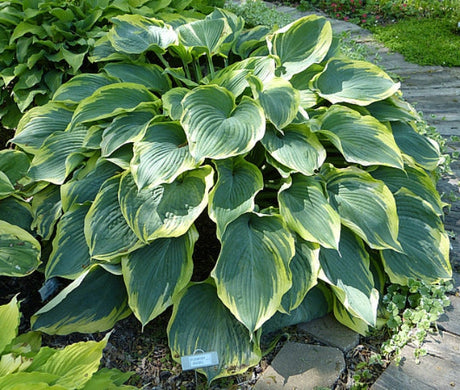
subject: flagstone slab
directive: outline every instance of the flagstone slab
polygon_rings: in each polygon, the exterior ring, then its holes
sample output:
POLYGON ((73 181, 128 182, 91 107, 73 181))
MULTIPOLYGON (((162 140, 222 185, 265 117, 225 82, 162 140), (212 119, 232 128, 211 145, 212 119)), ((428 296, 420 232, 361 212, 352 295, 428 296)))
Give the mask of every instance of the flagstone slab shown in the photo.
POLYGON ((460 337, 460 297, 456 296, 451 296, 450 298, 451 302, 451 306, 448 307, 443 315, 439 318, 438 322, 438 326, 445 331, 452 333, 460 337))
POLYGON ((330 346, 339 348, 342 352, 347 352, 357 346, 359 342, 359 334, 338 322, 332 314, 328 315, 306 323, 299 324, 298 328, 306 332, 322 343, 330 346))
POLYGON ((307 344, 288 342, 283 347, 278 353, 270 366, 266 369, 258 380, 254 388, 256 390, 308 390, 318 388, 331 387, 345 368, 345 361, 342 352, 336 348, 324 346, 307 344))

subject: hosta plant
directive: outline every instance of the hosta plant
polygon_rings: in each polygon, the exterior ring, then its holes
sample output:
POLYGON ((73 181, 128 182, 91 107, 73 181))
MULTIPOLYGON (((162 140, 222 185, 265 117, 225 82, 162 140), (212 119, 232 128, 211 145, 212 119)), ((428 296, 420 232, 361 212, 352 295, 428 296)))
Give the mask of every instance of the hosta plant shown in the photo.
POLYGON ((4 390, 33 389, 47 389, 66 390, 81 389, 86 390, 109 389, 114 390, 118 389, 122 390, 135 389, 131 386, 123 385, 133 373, 123 373, 116 369, 99 369, 100 362, 103 350, 106 346, 109 334, 102 340, 98 342, 92 341, 75 343, 61 349, 54 349, 49 347, 41 346, 41 336, 39 332, 30 332, 18 335, 18 329, 20 322, 19 304, 15 296, 8 304, 0 306, 0 326, 2 330, 0 337, 0 388, 4 390))
POLYGON ((441 219, 443 207, 431 174, 442 159, 437 145, 416 131, 417 112, 402 100, 399 85, 374 64, 340 57, 328 20, 317 16, 304 17, 274 32, 260 26, 246 31, 242 19, 218 9, 203 20, 167 22, 138 16, 121 16, 113 19, 113 26, 91 55, 103 70, 98 74, 80 74, 61 86, 49 103, 26 112, 12 142, 32 157, 28 177, 43 188, 35 193, 37 207, 48 204, 36 232, 46 240, 52 240, 52 251, 46 263, 45 278, 69 278, 69 284, 32 317, 32 328, 53 334, 100 331, 133 312, 143 326, 173 305, 168 334, 174 360, 198 350, 219 352, 219 366, 202 370, 210 380, 246 370, 261 358, 260 341, 261 333, 320 316, 332 309, 339 320, 362 334, 376 324, 379 294, 386 279, 404 285, 411 277, 431 281, 451 278, 447 238, 441 219), (199 248, 217 247, 216 253, 194 253, 196 243, 199 248), (219 245, 200 245, 215 240, 219 245))

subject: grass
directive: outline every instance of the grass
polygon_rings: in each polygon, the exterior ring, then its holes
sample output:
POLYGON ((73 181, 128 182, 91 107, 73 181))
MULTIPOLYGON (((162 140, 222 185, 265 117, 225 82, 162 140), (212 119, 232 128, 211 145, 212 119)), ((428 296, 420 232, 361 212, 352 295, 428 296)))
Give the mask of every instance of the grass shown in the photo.
POLYGON ((403 55, 407 61, 422 65, 460 66, 460 33, 456 33, 452 26, 452 20, 448 18, 435 19, 433 18, 426 19, 410 18, 398 21, 394 23, 383 26, 377 26, 371 29, 375 38, 390 49, 403 55))

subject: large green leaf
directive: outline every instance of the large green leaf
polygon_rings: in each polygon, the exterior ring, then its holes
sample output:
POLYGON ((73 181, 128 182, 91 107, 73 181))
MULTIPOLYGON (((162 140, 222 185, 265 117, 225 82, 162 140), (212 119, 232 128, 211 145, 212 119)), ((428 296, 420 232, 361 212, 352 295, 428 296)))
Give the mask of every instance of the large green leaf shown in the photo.
POLYGON ((4 172, 0 171, 0 199, 3 199, 10 196, 11 195, 15 192, 15 188, 8 177, 4 172))
POLYGON ((281 303, 282 296, 288 291, 292 284, 289 263, 295 252, 294 239, 279 216, 272 216, 253 213, 247 213, 242 215, 228 225, 222 237, 222 247, 215 267, 211 274, 216 282, 219 297, 238 320, 244 324, 251 334, 262 326, 277 310, 281 303))
POLYGON ((30 234, 19 227, 0 220, 0 275, 13 276, 18 277, 28 275, 37 269, 41 262, 40 260, 41 248, 39 242, 30 234))
POLYGON ((105 181, 96 197, 87 214, 85 220, 84 232, 91 256, 96 259, 105 260, 109 260, 117 256, 128 253, 138 247, 138 238, 130 228, 123 216, 118 199, 118 190, 120 186, 121 176, 117 175, 105 181))
POLYGON ((36 153, 32 161, 28 176, 37 181, 43 180, 59 185, 64 183, 69 174, 80 164, 83 159, 83 153, 85 150, 83 144, 87 132, 83 127, 71 132, 56 132, 49 136, 40 148, 36 153))
POLYGON ((224 88, 211 85, 198 87, 185 96, 182 102, 184 110, 181 123, 186 132, 191 154, 198 160, 207 157, 217 159, 226 158, 249 152, 263 136, 265 128, 265 120, 263 110, 255 101, 248 97, 244 97, 239 104, 235 105, 234 96, 224 88))
POLYGON ((145 243, 161 237, 178 237, 186 233, 207 205, 208 199, 208 193, 213 183, 213 169, 209 166, 205 166, 184 173, 173 182, 169 184, 162 184, 156 187, 146 189, 139 191, 130 173, 124 174, 119 187, 119 199, 122 212, 128 224, 140 240, 145 243))
POLYGON ((89 381, 93 374, 98 370, 104 349, 107 344, 109 334, 99 342, 91 341, 80 342, 69 345, 62 349, 57 351, 42 365, 36 369, 36 371, 59 376, 53 384, 67 388, 81 388, 85 383, 89 381))
POLYGON ((75 104, 79 103, 82 100, 92 95, 99 88, 116 82, 114 80, 102 74, 81 74, 75 76, 70 80, 59 87, 54 94, 53 101, 75 104))
POLYGON ((190 286, 174 299, 173 313, 168 326, 168 339, 173 359, 179 362, 182 356, 193 355, 197 349, 208 352, 217 352, 220 364, 216 367, 211 367, 200 369, 207 377, 209 382, 220 377, 242 373, 249 367, 257 364, 261 358, 260 347, 251 339, 247 330, 222 303, 219 299, 212 281, 208 281, 190 286))
POLYGON ((299 109, 300 99, 299 91, 293 88, 289 81, 282 78, 277 77, 261 85, 263 89, 257 92, 258 100, 264 110, 267 119, 278 129, 282 129, 291 123, 297 115, 299 109), (283 105, 279 103, 283 101, 283 105))
POLYGON ((228 36, 232 33, 232 31, 226 19, 219 18, 221 19, 208 19, 200 20, 185 24, 181 26, 177 29, 180 42, 187 47, 201 48, 212 54, 219 52, 220 47, 228 36))
POLYGON ((341 225, 340 216, 329 203, 324 190, 322 183, 313 177, 307 177, 300 174, 294 174, 281 188, 278 196, 280 209, 280 212, 289 227, 298 234, 305 240, 319 243, 324 247, 337 249, 339 244, 341 225))
POLYGON ((428 281, 435 281, 441 279, 450 279, 452 272, 449 260, 449 239, 444 230, 442 221, 430 205, 426 201, 410 192, 409 190, 402 188, 395 195, 400 224, 398 239, 403 249, 403 253, 387 250, 381 252, 385 271, 389 276, 392 283, 407 285, 409 278, 420 279, 428 281))
POLYGON ((26 175, 30 165, 29 157, 24 153, 18 150, 5 149, 0 151, 0 172, 3 172, 7 177, 12 185, 16 185, 18 181, 26 175))
POLYGON ((364 61, 360 61, 341 58, 332 58, 328 62, 324 70, 313 78, 310 83, 310 87, 322 97, 334 104, 343 102, 355 104, 361 106, 365 106, 377 101, 386 99, 398 91, 400 84, 395 82, 381 69, 375 65, 364 61))
POLYGON ((320 269, 319 254, 320 250, 319 246, 304 240, 297 235, 295 245, 295 254, 290 263, 290 268, 292 276, 292 288, 282 297, 281 307, 280 311, 284 311, 286 313, 290 313, 302 303, 307 294, 317 283, 317 277, 320 269))
POLYGON ((72 118, 73 111, 62 103, 56 103, 52 102, 45 105, 33 108, 25 113, 18 125, 15 136, 11 141, 27 152, 32 153, 37 152, 47 138, 55 132, 62 132, 66 129, 72 118))
POLYGON ((82 273, 90 264, 90 255, 89 250, 84 233, 84 225, 85 217, 89 209, 90 205, 81 205, 73 208, 65 213, 57 224, 56 235, 53 241, 53 250, 46 265, 45 276, 47 279, 57 276, 74 279, 82 273))
POLYGON ((401 122, 392 122, 391 125, 395 140, 399 147, 408 157, 411 160, 423 168, 431 171, 436 169, 436 168, 440 163, 442 158, 439 146, 435 141, 417 132, 412 124, 401 122))
POLYGON ((262 328, 263 334, 267 334, 273 332, 278 331, 283 328, 301 323, 308 322, 326 315, 330 311, 328 295, 330 295, 330 290, 327 290, 325 287, 321 288, 315 286, 308 292, 298 307, 286 314, 279 311, 265 323, 262 328))
POLYGON ((363 243, 355 234, 348 229, 343 227, 341 235, 339 250, 321 248, 319 258, 321 269, 319 277, 331 285, 333 291, 342 304, 354 315, 362 319, 370 325, 374 327, 376 321, 377 307, 379 298, 378 292, 374 287, 373 277, 369 267, 370 260, 363 243))
POLYGON ((314 133, 312 133, 307 125, 292 124, 283 129, 283 133, 277 131, 268 125, 265 134, 261 141, 268 153, 278 162, 296 172, 300 172, 308 176, 313 175, 316 170, 322 165, 326 158, 326 151, 314 133))
POLYGON ((22 371, 7 375, 0 378, 0 385, 3 390, 25 390, 29 389, 40 390, 66 390, 65 387, 56 385, 51 387, 48 383, 54 383, 58 378, 58 376, 50 374, 45 373, 33 372, 26 372, 22 371))
POLYGON ((401 153, 393 137, 392 131, 373 117, 368 115, 362 116, 359 112, 343 106, 336 105, 327 110, 327 112, 319 118, 320 124, 320 132, 327 137, 330 141, 343 155, 348 162, 355 163, 367 166, 372 165, 384 165, 402 169, 403 163, 401 153))
POLYGON ((262 174, 256 166, 244 160, 243 156, 231 159, 227 159, 215 162, 216 169, 218 174, 218 179, 209 196, 209 216, 217 225, 217 237, 221 237, 227 225, 239 216, 243 214, 254 210, 256 194, 263 189, 263 179, 262 174))
POLYGON ((93 266, 65 288, 47 304, 33 315, 31 319, 31 329, 51 334, 65 335, 73 332, 90 333, 105 331, 113 327, 116 322, 128 316, 131 312, 128 306, 127 296, 122 277, 106 271, 101 267, 93 266))
POLYGON ((75 126, 76 124, 90 122, 110 118, 124 113, 133 111, 140 106, 144 108, 156 108, 156 103, 159 99, 154 95, 143 85, 134 83, 116 83, 104 86, 95 91, 91 96, 82 100, 77 107, 72 118, 72 126, 75 126), (119 99, 122 95, 123 99, 119 99))
POLYGON ((20 227, 30 233, 32 232, 31 225, 33 220, 31 207, 29 203, 21 199, 14 196, 11 196, 4 199, 0 200, 0 220, 2 220, 20 227))
POLYGON ((142 140, 134 143, 134 154, 130 164, 133 177, 139 189, 150 187, 155 187, 163 183, 170 183, 174 181, 176 177, 186 171, 197 167, 197 163, 190 153, 185 134, 181 126, 175 122, 164 122, 162 123, 153 123, 147 130, 145 135, 142 140))
POLYGON ((39 192, 35 194, 32 200, 32 205, 33 221, 30 228, 37 230, 36 231, 44 240, 49 240, 53 233, 55 225, 62 213, 59 187, 54 185, 49 185, 39 192))
POLYGON ((324 59, 328 52, 332 42, 332 31, 330 23, 325 18, 314 15, 309 15, 298 20, 282 28, 267 38, 269 52, 279 57, 281 62, 281 76, 289 80, 294 74, 299 73, 315 63, 319 63, 324 59))
POLYGON ((177 34, 171 27, 160 20, 147 18, 140 15, 131 15, 127 14, 113 18, 114 27, 110 31, 108 36, 112 46, 120 52, 132 54, 139 54, 151 49, 162 52, 170 45, 177 43, 177 34))
POLYGON ((110 125, 105 128, 102 133, 102 139, 100 144, 102 156, 108 156, 123 145, 141 140, 145 133, 150 122, 154 117, 156 113, 155 110, 137 110, 135 111, 120 115, 115 118, 110 125))
POLYGON ((189 89, 181 87, 177 87, 169 90, 169 91, 162 95, 162 98, 164 114, 169 116, 173 121, 180 120, 182 114, 182 106, 181 101, 189 91, 189 89))
POLYGON ((379 167, 378 169, 370 171, 371 175, 375 178, 384 182, 393 193, 399 191, 402 187, 406 188, 413 193, 431 204, 436 213, 441 217, 443 214, 443 207, 447 205, 442 200, 436 188, 435 179, 427 174, 422 168, 408 166, 406 165, 403 170, 396 169, 388 167, 379 167))
POLYGON ((313 91, 309 87, 310 80, 317 74, 321 72, 325 68, 318 64, 313 64, 308 68, 301 72, 294 75, 290 80, 290 82, 294 88, 298 90, 300 94, 300 106, 305 109, 311 108, 317 104, 320 99, 318 95, 313 91))
POLYGON ((159 238, 150 244, 131 253, 122 259, 122 267, 123 275, 128 294, 129 306, 135 315, 144 326, 172 304, 173 297, 189 284, 193 270, 193 263, 192 256, 195 243, 198 238, 198 231, 192 226, 186 234, 176 238, 159 238))
POLYGON ((331 204, 340 215, 342 223, 363 239, 373 249, 386 249, 390 248, 400 251, 401 247, 397 239, 399 222, 394 198, 391 192, 383 182, 372 178, 370 174, 355 167, 351 167, 343 169, 337 169, 327 164, 321 172, 327 183, 327 189, 331 204))
POLYGON ((382 122, 391 121, 400 121, 409 122, 418 121, 421 119, 414 107, 397 95, 394 95, 384 100, 380 101, 371 104, 366 107, 372 116, 382 122))
POLYGON ((1 305, 0 308, 0 327, 2 330, 0 333, 0 353, 1 355, 7 345, 10 344, 17 335, 18 330, 21 316, 20 315, 18 302, 16 296, 10 300, 9 304, 1 305))
POLYGON ((80 205, 86 202, 92 202, 95 198, 101 186, 106 180, 120 172, 120 168, 103 158, 92 158, 87 163, 84 168, 75 173, 72 179, 61 186, 60 187, 62 204, 62 208, 64 212, 68 211, 74 204, 80 205))
POLYGON ((147 87, 147 88, 156 92, 163 93, 167 92, 171 87, 171 82, 167 75, 163 74, 163 69, 159 66, 155 64, 142 64, 120 63, 109 63, 104 67, 104 71, 107 72, 110 76, 117 77, 120 81, 125 82, 141 84, 147 87))

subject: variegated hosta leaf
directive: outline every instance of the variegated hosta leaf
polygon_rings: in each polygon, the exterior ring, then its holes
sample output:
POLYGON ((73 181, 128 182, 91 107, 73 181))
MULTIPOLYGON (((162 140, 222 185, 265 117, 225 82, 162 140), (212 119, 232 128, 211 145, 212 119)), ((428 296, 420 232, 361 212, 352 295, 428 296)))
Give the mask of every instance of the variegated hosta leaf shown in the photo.
POLYGON ((143 85, 132 83, 116 83, 101 87, 89 97, 82 100, 75 110, 72 122, 73 127, 78 124, 110 118, 124 113, 133 111, 140 106, 144 108, 155 109, 156 103, 160 100, 154 95, 143 85))
MULTIPOLYGON (((333 310, 335 318, 342 324, 346 326, 356 332, 366 337, 369 333, 370 327, 368 323, 359 317, 355 316, 350 313, 335 295, 333 298, 333 310)), ((378 322, 378 318, 376 321, 378 322)))
POLYGON ((114 24, 113 28, 109 31, 108 36, 111 43, 114 48, 121 52, 131 54, 140 54, 150 49, 162 53, 170 45, 177 43, 177 34, 171 27, 160 20, 146 18, 140 15, 133 15, 125 14, 112 19, 114 24))
POLYGON ((144 326, 171 305, 173 297, 189 283, 193 272, 193 263, 192 256, 195 243, 198 238, 198 233, 193 224, 187 233, 177 238, 159 238, 150 244, 131 253, 122 259, 122 272, 128 294, 129 306, 135 315, 144 326))
POLYGON ((99 158, 98 160, 90 159, 84 168, 76 172, 71 180, 60 186, 62 204, 62 208, 64 212, 68 211, 74 204, 80 205, 86 202, 92 202, 95 198, 101 186, 106 180, 120 172, 120 168, 105 159, 99 158))
POLYGON ((163 183, 170 183, 174 181, 176 177, 186 171, 197 167, 197 163, 190 153, 185 134, 181 126, 176 122, 165 122, 161 123, 154 123, 148 128, 144 137, 138 142, 134 143, 134 154, 130 164, 133 177, 139 189, 141 190, 148 187, 155 187, 163 183))
POLYGON ((251 29, 242 31, 238 36, 234 46, 232 50, 242 58, 246 58, 250 57, 251 52, 260 47, 266 45, 265 41, 265 37, 269 34, 271 30, 268 26, 257 26, 251 29))
POLYGON ((392 121, 398 121, 411 122, 420 120, 420 116, 414 108, 408 103, 395 95, 394 95, 384 100, 380 101, 371 104, 366 107, 369 110, 370 114, 381 122, 392 121))
POLYGON ((328 52, 332 42, 332 29, 329 21, 324 18, 314 15, 310 15, 302 18, 282 28, 267 38, 267 43, 270 54, 273 54, 279 57, 282 65, 280 76, 289 80, 294 74, 299 73, 315 63, 319 63, 324 59, 328 52))
POLYGON ((313 91, 309 87, 310 80, 317 74, 321 72, 325 68, 318 64, 314 64, 309 67, 303 71, 294 75, 290 80, 290 82, 294 88, 298 90, 300 94, 300 106, 305 109, 311 108, 317 104, 319 100, 319 96, 313 91))
POLYGON ((224 88, 211 85, 198 87, 185 96, 182 102, 184 110, 181 123, 186 133, 189 144, 190 152, 197 161, 206 158, 221 159, 243 154, 251 150, 257 142, 263 137, 265 129, 265 120, 263 110, 255 101, 248 97, 244 97, 239 104, 235 105, 234 96, 224 88))
POLYGON ((56 235, 53 241, 53 250, 46 265, 45 274, 46 279, 53 277, 58 276, 70 279, 74 279, 80 275, 89 265, 91 260, 88 246, 85 238, 84 227, 85 217, 89 209, 89 205, 74 206, 71 210, 66 212, 58 222, 56 230, 56 235))
POLYGON ((71 132, 56 132, 50 135, 36 153, 32 161, 29 171, 28 176, 36 181, 45 181, 59 185, 63 183, 70 173, 80 164, 84 157, 83 154, 85 151, 83 145, 87 131, 83 127, 71 132))
POLYGON ((299 172, 308 176, 313 175, 318 168, 322 165, 326 158, 326 151, 314 133, 312 133, 307 125, 293 124, 283 129, 282 133, 277 131, 268 125, 265 134, 261 141, 265 148, 272 157, 280 163, 295 172, 299 172))
POLYGON ((377 101, 386 99, 396 93, 400 87, 400 83, 394 83, 392 79, 381 69, 377 66, 368 62, 341 58, 332 58, 327 64, 323 72, 317 75, 311 80, 310 87, 322 97, 334 104, 342 102, 365 106, 377 101))
POLYGON ((407 189, 403 188, 395 194, 396 203, 400 222, 399 236, 398 237, 404 252, 400 253, 390 250, 381 251, 385 270, 389 276, 392 283, 407 285, 409 277, 429 281, 434 281, 451 278, 452 271, 449 259, 449 239, 444 230, 442 221, 430 205, 424 200, 416 196, 407 189))
POLYGON ((276 65, 275 59, 271 56, 266 56, 264 57, 255 57, 247 58, 241 61, 233 63, 229 66, 224 68, 215 74, 215 77, 210 80, 207 84, 214 84, 223 87, 233 93, 236 98, 243 93, 246 88, 250 85, 247 78, 250 74, 260 80, 264 85, 274 78, 276 65))
POLYGON ((282 78, 277 77, 263 84, 263 90, 258 93, 258 100, 265 112, 267 119, 278 129, 282 129, 291 123, 297 115, 299 109, 300 99, 299 91, 293 88, 289 81, 282 78))
POLYGON ((209 216, 217 225, 217 237, 220 238, 225 229, 228 224, 239 216, 243 214, 254 210, 256 194, 263 189, 263 179, 262 174, 256 166, 244 160, 243 156, 237 158, 214 161, 218 175, 218 179, 209 196, 209 216))
POLYGON ((180 120, 183 111, 181 101, 189 91, 189 89, 181 87, 177 87, 169 90, 169 91, 162 95, 162 99, 163 105, 164 115, 168 115, 173 121, 180 120))
POLYGON ((403 170, 395 169, 387 167, 380 167, 377 169, 370 172, 375 179, 382 180, 394 194, 402 188, 406 188, 413 193, 428 202, 439 216, 443 216, 443 209, 446 205, 442 200, 436 188, 435 179, 427 174, 422 168, 412 167, 406 165, 403 170))
POLYGON ((403 169, 403 160, 401 154, 390 129, 370 115, 363 116, 358 112, 347 107, 336 105, 328 109, 325 114, 319 118, 320 124, 320 132, 327 137, 332 144, 340 151, 348 162, 360 164, 365 166, 374 165, 383 165, 403 169))
POLYGON ((2 305, 0 307, 0 326, 2 330, 0 333, 0 355, 4 351, 5 347, 9 345, 16 337, 17 335, 21 317, 19 310, 19 304, 15 295, 8 304, 2 305))
POLYGON ((201 350, 209 352, 213 351, 217 352, 219 359, 219 366, 204 368, 198 370, 206 375, 209 382, 220 377, 239 374, 246 371, 249 367, 257 364, 261 358, 260 346, 252 339, 244 325, 237 321, 231 313, 218 298, 215 287, 211 280, 203 282, 191 285, 180 294, 174 298, 173 312, 168 327, 168 333, 169 345, 173 359, 179 362, 182 356, 193 355, 196 350, 201 350))
POLYGON ((301 305, 308 292, 317 284, 317 277, 320 269, 319 256, 320 249, 319 245, 306 241, 305 241, 297 235, 295 243, 295 254, 291 261, 289 266, 292 274, 292 288, 286 292, 282 299, 280 312, 281 310, 287 314, 290 313, 301 305))
POLYGON ((120 186, 121 176, 119 175, 107 179, 101 187, 85 218, 84 232, 91 256, 96 259, 109 261, 115 257, 122 255, 134 250, 138 247, 138 239, 125 220, 118 200, 118 191, 120 186))
POLYGON ((31 207, 29 203, 24 201, 20 198, 16 198, 15 196, 11 196, 0 200, 0 220, 13 224, 31 233, 32 233, 31 225, 33 220, 32 211, 31 207))
POLYGON ((62 132, 66 129, 70 122, 74 111, 70 109, 65 105, 61 103, 50 102, 46 105, 35 107, 25 113, 19 123, 14 138, 10 141, 19 146, 28 153, 36 153, 48 137, 55 132, 62 132))
POLYGON ((180 42, 186 47, 201 48, 205 49, 209 53, 213 54, 219 51, 222 44, 225 40, 232 32, 232 31, 226 19, 207 19, 199 20, 179 26, 177 30, 180 42))
POLYGON ((45 188, 33 196, 32 203, 32 207, 33 221, 31 225, 32 229, 36 230, 37 234, 41 236, 42 239, 49 240, 54 231, 54 226, 62 214, 60 192, 58 186, 50 185, 45 188))
POLYGON ((440 164, 442 158, 438 144, 433 140, 417 132, 411 124, 400 122, 392 122, 391 125, 395 140, 401 150, 416 164, 427 170, 432 171, 440 164))
POLYGON ((162 184, 156 187, 149 188, 139 191, 130 173, 124 174, 121 180, 119 192, 119 199, 122 212, 128 224, 140 240, 146 243, 158 238, 167 237, 178 237, 186 233, 194 222, 205 208, 208 201, 208 193, 213 183, 213 170, 209 165, 197 169, 185 172, 170 184, 162 184))
POLYGON ((41 249, 39 242, 29 233, 17 226, 4 221, 0 220, 0 275, 16 277, 25 276, 36 270, 41 263, 40 259, 41 249))
POLYGON ((327 164, 321 172, 326 181, 330 202, 340 216, 342 223, 363 239, 372 249, 394 249, 400 252, 401 246, 397 239, 399 222, 394 198, 390 190, 382 181, 373 179, 370 174, 355 167, 351 167, 343 169, 337 169, 327 164))
POLYGON ((339 244, 341 225, 340 216, 329 203, 322 186, 321 182, 313 177, 307 177, 300 174, 294 174, 286 184, 281 187, 278 197, 280 209, 280 213, 290 228, 298 234, 305 240, 319 243, 324 247, 337 249, 339 244))
POLYGON ((15 192, 15 188, 8 177, 4 172, 0 171, 0 199, 3 199, 10 196, 11 195, 15 192))
POLYGON ((294 239, 279 216, 247 213, 242 215, 228 225, 222 237, 222 247, 215 267, 211 274, 217 285, 218 296, 238 320, 244 324, 251 334, 261 327, 264 322, 274 315, 281 303, 282 296, 290 289, 292 284, 289 263, 295 252, 294 239))
POLYGON ((53 101, 68 103, 73 104, 77 104, 82 100, 92 95, 99 88, 116 82, 117 81, 102 74, 80 74, 75 76, 70 80, 59 87, 56 91, 53 97, 53 101))
POLYGON ((155 110, 137 110, 116 117, 109 126, 104 129, 102 135, 102 139, 100 143, 101 153, 102 157, 111 155, 115 150, 128 143, 139 141, 143 137, 150 122, 156 114, 155 110))
POLYGON ((321 270, 318 276, 332 286, 332 290, 340 301, 350 313, 362 319, 370 325, 374 327, 376 320, 377 308, 379 299, 378 292, 374 287, 373 277, 369 267, 369 255, 366 251, 363 242, 351 231, 344 227, 341 234, 339 250, 321 248, 319 258, 321 270))
POLYGON ((0 151, 0 171, 7 177, 9 182, 14 186, 21 179, 27 174, 30 164, 29 158, 23 151, 9 149, 5 149, 0 151))
POLYGON ((331 295, 330 291, 325 288, 320 288, 316 285, 308 292, 300 304, 293 310, 289 313, 285 314, 279 311, 265 323, 262 328, 263 334, 267 334, 273 332, 278 331, 282 328, 310 321, 325 316, 330 310, 329 296, 331 295))
POLYGON ((108 272, 99 266, 93 266, 61 291, 58 295, 33 315, 31 319, 31 329, 51 334, 63 335, 75 332, 86 333, 102 332, 112 328, 116 322, 128 316, 131 312, 128 306, 128 300, 122 277, 108 272))
POLYGON ((171 82, 167 75, 163 74, 163 69, 159 66, 155 64, 143 64, 121 63, 109 63, 104 67, 104 71, 108 73, 111 76, 118 78, 121 82, 125 82, 141 84, 149 89, 160 93, 164 93, 171 89, 171 82))
POLYGON ((219 52, 225 54, 223 55, 228 55, 228 53, 231 49, 237 36, 240 34, 243 29, 245 24, 244 20, 241 16, 237 16, 231 12, 220 8, 216 8, 213 12, 206 16, 206 19, 225 19, 229 26, 231 33, 226 38, 219 48, 219 52))

